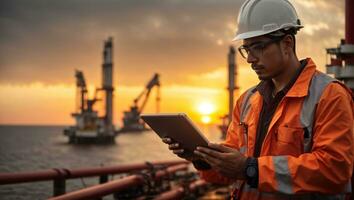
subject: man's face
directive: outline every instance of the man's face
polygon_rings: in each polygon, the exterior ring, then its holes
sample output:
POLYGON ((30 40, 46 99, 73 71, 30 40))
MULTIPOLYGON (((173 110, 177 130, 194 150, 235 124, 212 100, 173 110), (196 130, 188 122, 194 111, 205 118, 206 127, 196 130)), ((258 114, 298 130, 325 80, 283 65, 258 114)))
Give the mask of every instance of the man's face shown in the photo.
POLYGON ((284 61, 280 43, 280 39, 276 40, 268 38, 263 36, 243 40, 243 46, 240 47, 243 53, 246 58, 248 63, 250 63, 252 68, 257 74, 260 80, 268 80, 274 78, 283 72, 284 68, 284 61))

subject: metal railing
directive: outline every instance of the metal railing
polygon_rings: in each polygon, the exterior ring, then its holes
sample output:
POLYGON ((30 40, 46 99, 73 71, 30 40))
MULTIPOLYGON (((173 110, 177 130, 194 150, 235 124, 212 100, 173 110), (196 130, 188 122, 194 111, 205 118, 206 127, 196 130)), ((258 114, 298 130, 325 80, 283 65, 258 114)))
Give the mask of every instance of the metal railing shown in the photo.
MULTIPOLYGON (((132 175, 123 178, 114 180, 106 183, 90 187, 80 190, 72 192, 56 197, 49 199, 52 200, 81 200, 98 198, 112 193, 121 191, 130 187, 144 184, 144 175, 132 175)), ((171 166, 165 169, 156 171, 154 178, 156 181, 167 175, 172 174, 178 171, 187 170, 188 166, 187 164, 179 164, 177 165, 171 166)))
MULTIPOLYGON (((112 166, 91 168, 71 169, 59 168, 33 172, 5 173, 0 173, 0 185, 42 181, 53 181, 53 196, 58 196, 62 195, 66 193, 66 180, 71 179, 87 177, 93 177, 98 176, 100 184, 89 188, 90 194, 96 193, 102 196, 102 194, 109 194, 106 192, 113 192, 119 190, 120 187, 124 188, 130 184, 127 183, 140 183, 142 177, 138 175, 134 175, 108 182, 107 184, 109 175, 127 173, 135 171, 148 169, 155 166, 163 166, 168 167, 167 169, 158 171, 156 172, 155 176, 163 176, 168 170, 185 169, 187 166, 188 162, 183 160, 175 160, 175 161, 145 162, 147 163, 129 164, 116 166, 112 166)), ((70 195, 70 198, 64 198, 67 199, 72 199, 70 195)), ((79 191, 85 191, 85 189, 79 191)))

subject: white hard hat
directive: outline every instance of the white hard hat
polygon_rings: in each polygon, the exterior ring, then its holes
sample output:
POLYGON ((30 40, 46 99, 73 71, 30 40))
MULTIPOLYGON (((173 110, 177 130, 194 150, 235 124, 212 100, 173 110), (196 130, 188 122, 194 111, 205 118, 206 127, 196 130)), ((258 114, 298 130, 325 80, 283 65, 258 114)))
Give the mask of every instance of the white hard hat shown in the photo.
POLYGON ((238 18, 238 29, 235 37, 233 41, 237 40, 246 39, 263 35, 279 30, 283 29, 287 30, 293 28, 297 30, 303 27, 300 22, 297 15, 296 11, 288 0, 246 0, 241 7, 238 18))

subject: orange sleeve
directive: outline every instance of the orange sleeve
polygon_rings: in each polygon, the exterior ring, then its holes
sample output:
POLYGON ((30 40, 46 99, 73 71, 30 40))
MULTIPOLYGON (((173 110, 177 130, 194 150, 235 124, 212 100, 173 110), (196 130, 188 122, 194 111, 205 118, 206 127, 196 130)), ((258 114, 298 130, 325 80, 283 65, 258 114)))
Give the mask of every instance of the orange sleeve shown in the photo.
POLYGON ((330 83, 324 91, 317 106, 313 132, 313 143, 311 152, 302 154, 298 157, 290 156, 266 156, 258 158, 259 168, 259 190, 266 192, 279 192, 288 194, 309 193, 339 193, 344 192, 352 175, 354 147, 353 120, 354 106, 351 92, 338 83, 330 83), (282 180, 275 178, 276 176, 281 177, 282 180))
MULTIPOLYGON (((240 120, 240 109, 244 95, 245 93, 240 96, 240 97, 237 101, 233 111, 232 121, 229 126, 227 132, 225 141, 222 143, 225 145, 239 150, 240 146, 241 146, 239 138, 239 134, 238 128, 240 120)), ((209 182, 220 184, 229 184, 234 182, 235 180, 230 179, 224 176, 223 176, 216 171, 212 169, 210 170, 200 170, 199 173, 202 179, 203 179, 209 182)))

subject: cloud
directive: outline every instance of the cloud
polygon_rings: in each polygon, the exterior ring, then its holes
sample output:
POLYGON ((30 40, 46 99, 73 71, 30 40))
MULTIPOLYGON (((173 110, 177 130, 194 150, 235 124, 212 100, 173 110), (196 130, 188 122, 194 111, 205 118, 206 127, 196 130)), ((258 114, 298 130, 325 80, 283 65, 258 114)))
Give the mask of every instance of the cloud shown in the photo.
MULTIPOLYGON (((206 67, 210 69, 211 65, 205 66, 205 56, 218 58, 217 51, 228 44, 219 42, 228 39, 223 33, 226 21, 236 21, 235 14, 241 2, 228 0, 218 1, 193 1, 153 0, 146 1, 130 0, 112 1, 108 0, 98 1, 85 1, 81 0, 48 2, 44 1, 2 1, 0 16, 1 35, 0 40, 2 44, 0 48, 0 72, 7 75, 1 77, 0 82, 5 83, 41 81, 51 83, 71 82, 74 67, 84 69, 89 79, 99 83, 98 73, 101 63, 102 41, 111 35, 114 37, 116 70, 120 83, 134 84, 138 80, 145 79, 147 74, 157 71, 168 76, 174 75, 175 69, 186 70, 206 67), (203 30, 214 30, 219 40, 212 39, 202 34, 203 30)), ((183 80, 183 75, 177 75, 175 81, 183 80)))
MULTIPOLYGON (((23 0, 6 0, 0 2, 0 43, 0 84, 9 83, 29 83, 37 81, 49 84, 73 83, 73 73, 76 68, 84 71, 89 83, 99 85, 101 77, 102 52, 103 40, 110 36, 114 36, 114 61, 115 83, 119 85, 136 85, 144 82, 156 72, 160 73, 165 84, 176 84, 185 82, 188 73, 196 76, 200 73, 216 70, 220 66, 226 66, 225 58, 236 27, 236 19, 239 7, 243 1, 227 0, 151 0, 147 1, 139 0, 70 0, 57 1, 23 0)), ((322 1, 316 0, 292 0, 305 27, 298 35, 298 50, 301 57, 314 57, 323 67, 325 61, 324 48, 337 45, 344 32, 344 2, 334 0, 322 1)))
MULTIPOLYGON (((114 78, 117 106, 115 107, 116 119, 120 119, 123 110, 128 109, 132 102, 155 72, 161 74, 162 110, 179 111, 185 109, 189 112, 194 101, 200 101, 207 98, 216 98, 212 101, 220 102, 220 107, 226 111, 227 54, 236 29, 236 17, 243 0, 69 0, 53 1, 31 0, 2 0, 0 4, 0 88, 4 97, 0 103, 1 113, 7 113, 0 118, 0 122, 21 122, 72 123, 69 113, 73 111, 75 90, 74 69, 83 70, 90 89, 100 85, 103 41, 109 36, 114 36, 114 78), (29 118, 22 113, 37 113, 29 118), (46 116, 57 117, 52 119, 46 116)), ((323 72, 326 63, 325 48, 335 47, 344 36, 344 1, 332 0, 290 0, 294 5, 305 28, 301 30, 297 36, 297 50, 299 58, 312 57, 323 72)), ((239 93, 256 84, 259 80, 244 59, 237 55, 238 75, 237 84, 241 87, 239 93)), ((148 103, 146 110, 153 113, 155 107, 153 102, 148 103)))
POLYGON ((321 22, 320 22, 316 24, 308 24, 306 25, 306 29, 303 30, 305 34, 311 35, 312 37, 316 31, 323 30, 328 31, 329 29, 329 25, 325 23, 321 22))
POLYGON ((326 56, 326 48, 335 47, 340 43, 340 39, 344 37, 344 1, 328 0, 324 1, 320 0, 292 0, 292 2, 304 27, 297 35, 297 50, 299 58, 312 57, 320 70, 325 72, 326 56))
POLYGON ((226 64, 225 67, 219 67, 211 71, 203 72, 202 72, 198 74, 189 74, 186 78, 187 84, 192 85, 202 85, 206 87, 213 88, 225 88, 227 84, 227 73, 226 64))

